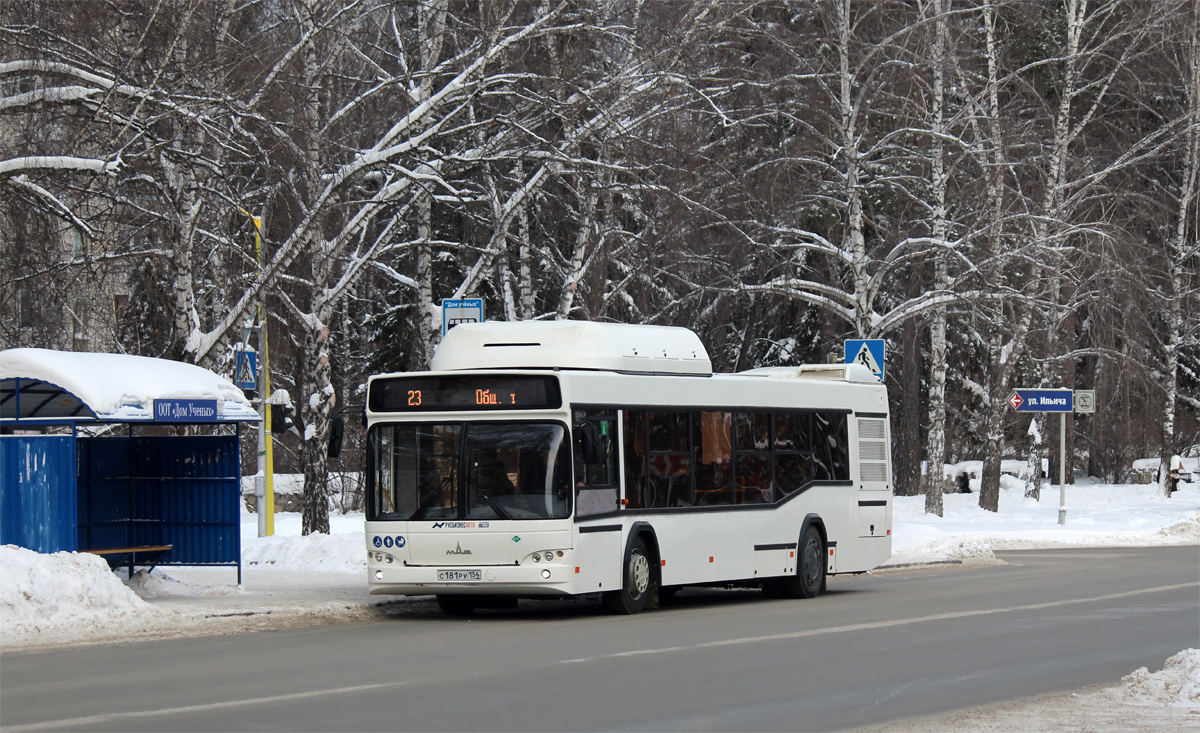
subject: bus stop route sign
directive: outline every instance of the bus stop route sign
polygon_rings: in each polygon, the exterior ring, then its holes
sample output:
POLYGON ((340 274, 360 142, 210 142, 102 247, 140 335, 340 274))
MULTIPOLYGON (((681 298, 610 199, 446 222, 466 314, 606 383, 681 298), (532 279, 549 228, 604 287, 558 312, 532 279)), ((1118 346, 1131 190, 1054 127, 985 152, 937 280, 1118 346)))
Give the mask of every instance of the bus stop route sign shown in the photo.
POLYGON ((1013 409, 1020 412, 1073 412, 1073 391, 1068 389, 1015 389, 1008 401, 1013 409))
POLYGON ((478 298, 470 299, 442 299, 442 336, 444 337, 449 329, 461 323, 474 323, 483 322, 483 299, 478 298))

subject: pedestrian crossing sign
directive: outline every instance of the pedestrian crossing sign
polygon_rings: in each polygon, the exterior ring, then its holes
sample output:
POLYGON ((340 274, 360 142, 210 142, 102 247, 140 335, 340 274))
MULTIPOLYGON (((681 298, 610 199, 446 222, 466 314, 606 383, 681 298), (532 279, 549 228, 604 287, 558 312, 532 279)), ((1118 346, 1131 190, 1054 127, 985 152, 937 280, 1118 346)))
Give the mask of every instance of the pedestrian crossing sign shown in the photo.
POLYGON ((235 350, 234 382, 240 389, 247 390, 257 389, 257 352, 248 350, 235 350))
POLYGON ((883 380, 885 372, 885 347, 883 339, 845 340, 845 364, 855 363, 867 367, 878 379, 883 380))

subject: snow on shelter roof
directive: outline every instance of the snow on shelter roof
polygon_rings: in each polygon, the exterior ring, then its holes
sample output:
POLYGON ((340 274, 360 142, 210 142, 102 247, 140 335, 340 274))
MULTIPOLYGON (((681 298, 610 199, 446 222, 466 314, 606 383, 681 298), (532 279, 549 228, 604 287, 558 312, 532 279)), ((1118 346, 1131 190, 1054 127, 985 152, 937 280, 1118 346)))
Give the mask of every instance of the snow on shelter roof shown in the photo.
POLYGON ((608 370, 625 372, 702 375, 712 375, 711 362, 703 345, 696 334, 686 328, 577 321, 525 321, 519 322, 490 321, 482 323, 466 323, 455 326, 447 333, 431 361, 432 371, 444 371, 491 368, 548 368, 608 370))
POLYGON ((256 421, 260 418, 241 390, 227 379, 199 366, 165 359, 117 354, 60 351, 32 348, 0 350, 0 421, 74 422, 79 421, 121 422, 170 422, 185 423, 256 421), (162 413, 156 417, 155 401, 161 401, 162 413))

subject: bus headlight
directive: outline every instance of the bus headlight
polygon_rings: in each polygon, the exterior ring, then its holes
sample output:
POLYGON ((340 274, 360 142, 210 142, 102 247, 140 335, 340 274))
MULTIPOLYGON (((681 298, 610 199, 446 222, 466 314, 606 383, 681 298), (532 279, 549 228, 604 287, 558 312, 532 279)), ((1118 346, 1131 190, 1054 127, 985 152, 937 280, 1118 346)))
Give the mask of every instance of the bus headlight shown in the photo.
POLYGON ((553 559, 554 555, 551 551, 546 551, 545 554, 545 558, 547 562, 551 561, 553 559))
POLYGON ((549 579, 551 576, 551 571, 548 569, 544 569, 541 574, 544 579, 549 579))
POLYGON ((541 556, 537 553, 533 553, 532 558, 533 562, 538 563, 541 561, 541 556))
POLYGON ((374 575, 376 580, 382 580, 383 578, 383 574, 382 570, 376 570, 374 575))

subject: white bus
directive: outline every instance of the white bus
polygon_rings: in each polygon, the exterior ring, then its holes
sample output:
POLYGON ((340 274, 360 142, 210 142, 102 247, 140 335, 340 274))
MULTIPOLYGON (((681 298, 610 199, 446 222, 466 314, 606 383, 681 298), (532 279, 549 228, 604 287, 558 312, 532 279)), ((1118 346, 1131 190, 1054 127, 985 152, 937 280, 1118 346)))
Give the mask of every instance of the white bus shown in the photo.
POLYGON ((636 613, 685 586, 758 586, 771 597, 814 597, 824 589, 827 574, 866 572, 890 558, 892 516, 888 405, 885 387, 865 368, 854 364, 757 369, 735 374, 713 374, 707 353, 694 333, 682 328, 561 321, 464 323, 448 332, 427 372, 377 375, 368 380, 367 535, 370 594, 435 595, 445 612, 460 615, 520 598, 599 595, 612 613, 636 613))

